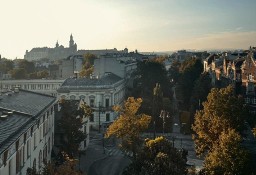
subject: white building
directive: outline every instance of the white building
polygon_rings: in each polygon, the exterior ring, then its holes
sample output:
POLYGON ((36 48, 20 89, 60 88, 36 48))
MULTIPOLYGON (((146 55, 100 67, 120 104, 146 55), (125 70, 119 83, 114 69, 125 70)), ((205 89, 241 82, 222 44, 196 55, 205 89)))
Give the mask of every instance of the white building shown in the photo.
POLYGON ((49 161, 51 157, 51 153, 54 140, 54 105, 56 101, 55 97, 50 96, 27 91, 16 88, 14 91, 9 91, 1 94, 0 99, 0 175, 7 175, 26 174, 27 169, 34 167, 38 170, 43 166, 43 161, 49 161))
POLYGON ((57 94, 57 90, 62 84, 65 80, 63 79, 54 80, 44 79, 35 79, 33 80, 0 80, 0 89, 5 89, 5 90, 9 89, 13 89, 16 87, 18 87, 22 89, 40 93, 46 94, 54 96, 58 95, 57 94))
POLYGON ((59 74, 61 79, 65 79, 67 78, 74 77, 75 75, 75 73, 77 73, 81 72, 83 64, 83 59, 84 59, 82 55, 73 55, 71 56, 70 56, 66 59, 61 60, 61 63, 59 67, 59 74))
POLYGON ((118 76, 112 73, 108 73, 98 79, 96 78, 91 79, 87 78, 77 78, 79 79, 71 78, 67 79, 58 90, 58 99, 63 98, 67 100, 79 100, 81 99, 89 105, 94 109, 93 115, 90 119, 90 125, 95 128, 97 128, 106 122, 111 122, 115 119, 117 115, 112 109, 113 106, 121 104, 124 100, 125 94, 125 80, 118 76))

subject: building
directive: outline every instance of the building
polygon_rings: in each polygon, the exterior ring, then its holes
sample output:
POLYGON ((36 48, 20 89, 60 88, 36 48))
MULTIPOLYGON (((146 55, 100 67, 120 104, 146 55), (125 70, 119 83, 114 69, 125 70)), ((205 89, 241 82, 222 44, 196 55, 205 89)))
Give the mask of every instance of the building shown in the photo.
POLYGON ((48 95, 57 96, 57 90, 62 84, 65 80, 63 79, 54 80, 44 79, 35 79, 33 80, 0 80, 0 89, 2 89, 6 91, 8 89, 12 89, 16 87, 18 87, 21 89, 27 90, 39 93, 48 94, 48 95))
POLYGON ((51 157, 51 153, 54 141, 54 107, 56 100, 54 97, 23 90, 16 88, 6 92, 2 92, 0 96, 0 167, 0 175, 7 175, 26 174, 27 169, 33 167, 39 170, 43 165, 43 161, 49 161, 51 157))
POLYGON ((90 119, 90 126, 94 128, 99 128, 105 122, 112 122, 118 115, 111 109, 115 105, 120 105, 124 101, 125 93, 125 80, 118 76, 112 73, 107 73, 100 78, 71 78, 67 79, 57 91, 58 93, 58 99, 63 98, 67 100, 83 100, 87 104, 91 106, 94 110, 93 115, 90 119))
POLYGON ((122 56, 118 57, 112 56, 101 56, 99 59, 95 59, 94 62, 94 74, 96 77, 100 77, 105 75, 106 72, 110 72, 117 75, 122 78, 126 78, 130 77, 131 73, 137 69, 137 62, 135 58, 130 56, 122 56))
POLYGON ((24 59, 31 61, 38 60, 43 58, 47 58, 51 60, 57 60, 64 59, 71 55, 75 54, 77 51, 77 44, 75 43, 74 42, 72 34, 71 34, 69 43, 69 47, 65 48, 63 45, 59 45, 58 40, 55 46, 55 48, 44 47, 38 48, 34 48, 30 51, 27 50, 24 56, 24 59))
POLYGON ((59 74, 61 79, 64 79, 76 76, 75 74, 81 72, 83 64, 83 61, 84 59, 82 55, 72 55, 67 58, 62 60, 61 59, 61 64, 59 66, 59 74))

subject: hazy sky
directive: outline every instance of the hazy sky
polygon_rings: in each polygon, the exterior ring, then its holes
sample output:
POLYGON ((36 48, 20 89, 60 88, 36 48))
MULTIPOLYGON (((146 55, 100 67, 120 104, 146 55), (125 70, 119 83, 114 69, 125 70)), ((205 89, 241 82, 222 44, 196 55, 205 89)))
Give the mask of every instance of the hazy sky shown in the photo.
POLYGON ((184 49, 209 49, 232 48, 247 48, 251 45, 256 47, 256 0, 71 0, 0 0, 0 54, 4 57, 13 59, 14 57, 23 58, 26 50, 30 50, 34 47, 54 47, 57 40, 66 47, 68 46, 69 37, 72 32, 79 49, 102 49, 111 48, 124 49, 126 46, 129 50, 150 51, 162 51, 184 49))

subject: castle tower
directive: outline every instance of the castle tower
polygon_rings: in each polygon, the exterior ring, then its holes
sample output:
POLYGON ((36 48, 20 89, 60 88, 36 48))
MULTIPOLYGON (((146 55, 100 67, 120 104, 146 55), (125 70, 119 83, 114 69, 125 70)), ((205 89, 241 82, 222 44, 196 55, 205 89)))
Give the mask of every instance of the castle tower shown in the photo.
POLYGON ((74 47, 74 42, 72 34, 70 36, 69 47, 70 49, 73 45, 74 47))
POLYGON ((58 40, 56 43, 56 48, 60 47, 59 46, 58 40))

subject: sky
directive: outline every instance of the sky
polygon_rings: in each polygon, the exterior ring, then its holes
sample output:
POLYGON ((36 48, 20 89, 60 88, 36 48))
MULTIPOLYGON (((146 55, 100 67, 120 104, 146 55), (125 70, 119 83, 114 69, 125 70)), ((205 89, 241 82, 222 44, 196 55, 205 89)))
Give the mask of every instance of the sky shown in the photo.
POLYGON ((126 47, 132 52, 136 49, 140 52, 172 51, 176 50, 185 49, 205 50, 212 49, 246 49, 250 46, 256 46, 256 0, 71 0, 0 0, 0 54, 4 57, 11 59, 18 58, 23 58, 26 50, 30 51, 33 47, 55 47, 56 41, 68 48, 69 37, 72 32, 74 40, 77 44, 79 49, 109 49, 116 48, 120 51, 126 47))

